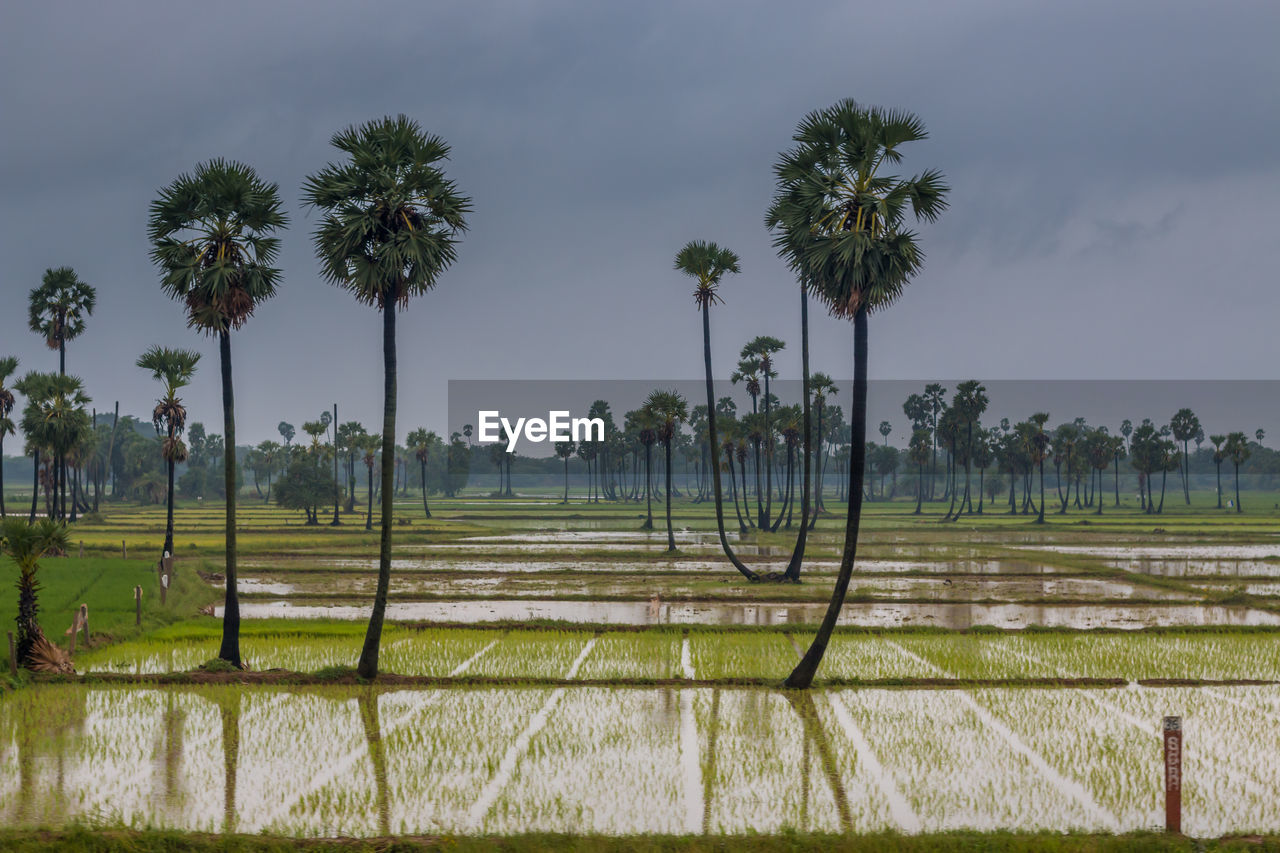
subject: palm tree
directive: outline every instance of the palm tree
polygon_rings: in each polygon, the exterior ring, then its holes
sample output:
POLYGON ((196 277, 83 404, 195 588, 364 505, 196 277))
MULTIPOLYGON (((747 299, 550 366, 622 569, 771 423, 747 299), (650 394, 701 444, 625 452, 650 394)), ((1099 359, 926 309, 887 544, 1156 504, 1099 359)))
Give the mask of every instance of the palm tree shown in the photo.
POLYGON ((1239 485, 1239 468, 1252 455, 1244 432, 1233 432, 1227 435, 1225 449, 1226 455, 1233 462, 1235 486, 1235 507, 1238 513, 1242 513, 1239 485))
POLYGON ((1188 442, 1194 438, 1201 428, 1200 422, 1191 409, 1187 408, 1180 408, 1171 419, 1170 425, 1174 439, 1182 443, 1182 452, 1179 470, 1183 485, 1184 499, 1186 505, 1190 506, 1189 489, 1189 463, 1188 442))
POLYGON ((150 208, 149 236, 152 243, 152 259, 162 271, 162 288, 167 295, 185 303, 189 326, 218 339, 219 345, 224 423, 225 536, 226 590, 220 658, 240 667, 236 531, 236 441, 230 333, 242 327, 261 303, 275 295, 282 271, 274 265, 281 241, 274 234, 287 225, 276 184, 264 182, 250 166, 217 158, 197 166, 193 174, 183 174, 162 190, 150 208))
POLYGON ((439 441, 438 436, 433 432, 420 428, 409 433, 407 437, 407 442, 420 464, 421 486, 425 518, 432 518, 427 497, 427 464, 431 445, 439 441))
POLYGON ((817 516, 825 509, 822 497, 826 458, 823 420, 826 398, 837 394, 837 388, 834 382, 825 372, 815 372, 810 379, 810 395, 817 410, 817 437, 819 444, 819 451, 815 464, 815 476, 813 517, 809 525, 810 530, 816 527, 817 516))
POLYGON ((16 402, 13 392, 7 385, 10 378, 15 372, 19 365, 18 358, 10 357, 0 358, 0 518, 8 517, 4 502, 3 449, 4 437, 14 435, 16 430, 11 414, 16 402))
POLYGON ((574 454, 576 450, 576 443, 572 441, 560 441, 555 443, 555 452, 557 457, 563 460, 564 470, 564 496, 561 504, 568 504, 569 488, 568 464, 570 459, 574 454))
MULTIPOLYGON (((40 285, 29 293, 29 329, 45 338, 50 349, 56 349, 59 354, 59 375, 66 375, 66 342, 81 335, 85 328, 85 318, 92 315, 96 302, 96 290, 79 278, 71 267, 46 269, 40 285)), ((60 513, 65 515, 66 467, 64 458, 55 459, 55 491, 62 495, 60 513)))
POLYGON ((672 493, 672 446, 680 424, 688 419, 687 401, 682 395, 674 391, 654 390, 646 399, 643 405, 652 418, 656 428, 656 438, 662 443, 665 453, 665 496, 666 522, 668 537, 668 553, 677 551, 674 538, 671 507, 672 493))
POLYGON ((49 518, 30 523, 17 518, 4 520, 0 528, 0 551, 13 559, 20 571, 17 586, 19 593, 17 623, 16 662, 26 666, 32 649, 44 637, 38 621, 38 595, 40 586, 36 576, 41 558, 48 553, 65 553, 68 543, 68 534, 65 526, 49 518))
POLYGON ((1217 490, 1217 508, 1222 509, 1221 465, 1227 455, 1227 450, 1223 447, 1228 438, 1223 435, 1210 435, 1209 439, 1214 446, 1213 459, 1216 468, 1217 490))
MULTIPOLYGON (((775 442, 771 422, 771 396, 769 388, 770 379, 777 376, 773 366, 774 356, 785 348, 785 343, 776 337, 766 336, 756 336, 744 346, 741 353, 744 360, 742 364, 755 364, 764 380, 763 393, 763 434, 765 441, 765 481, 764 485, 765 501, 764 507, 760 510, 758 497, 758 516, 757 525, 762 531, 770 528, 772 509, 772 464, 775 442)), ((761 462, 757 454, 757 470, 761 462)))
POLYGON ((157 434, 163 434, 162 455, 167 465, 167 511, 166 532, 163 550, 165 556, 172 556, 174 552, 174 481, 176 464, 186 461, 188 452, 181 438, 188 413, 177 396, 177 391, 189 384, 201 356, 193 351, 152 346, 138 359, 137 366, 152 373, 154 379, 162 383, 165 390, 154 409, 152 422, 157 434))
POLYGON ((324 276, 383 314, 384 391, 381 530, 379 574, 373 610, 358 665, 360 677, 375 678, 378 672, 379 649, 389 587, 391 565, 397 392, 396 375, 396 310, 407 307, 412 297, 426 294, 456 258, 457 237, 465 230, 471 200, 460 194, 438 165, 449 156, 449 146, 439 137, 423 133, 418 123, 403 115, 350 127, 334 135, 330 143, 349 158, 342 163, 331 164, 305 180, 304 201, 324 214, 313 235, 324 276))
POLYGON ((924 492, 924 466, 929 460, 931 455, 930 434, 928 429, 914 429, 908 452, 908 460, 917 467, 918 484, 917 493, 917 505, 913 514, 921 514, 924 492))
POLYGON ((856 554, 866 458, 867 334, 869 312, 885 309, 897 299, 924 262, 914 233, 904 226, 908 210, 919 220, 932 221, 945 209, 947 190, 940 173, 931 170, 907 179, 881 174, 881 167, 901 162, 900 145, 927 137, 922 121, 910 113, 864 107, 847 99, 806 116, 794 134, 795 147, 782 155, 774 170, 779 184, 768 219, 776 224, 774 245, 810 291, 825 303, 833 316, 852 319, 854 327, 854 385, 850 416, 849 506, 842 559, 831 601, 820 628, 804 657, 786 680, 787 687, 809 688, 836 625, 851 578, 856 554))
POLYGON ((1028 447, 1031 463, 1038 466, 1039 473, 1040 499, 1036 524, 1044 524, 1045 498, 1044 473, 1044 462, 1048 455, 1050 444, 1050 437, 1043 429, 1049 418, 1049 413, 1040 412, 1032 415, 1029 420, 1031 428, 1028 437, 1028 447))
POLYGON ((361 440, 362 460, 366 466, 367 480, 367 514, 365 528, 368 532, 372 530, 372 513, 374 498, 374 467, 378 460, 377 454, 382 445, 381 438, 376 434, 364 435, 361 440))
MULTIPOLYGON (((711 467, 718 535, 724 552, 736 569, 749 580, 759 580, 758 574, 747 567, 737 558, 727 540, 723 513, 721 471, 718 457, 720 450, 717 428, 718 411, 715 398, 711 354, 709 310, 712 304, 722 301, 718 294, 718 288, 725 274, 740 272, 739 258, 734 252, 713 242, 691 241, 681 248, 675 258, 675 268, 697 280, 693 298, 702 314, 703 325, 705 378, 707 398, 707 425, 712 462, 711 467)), ((729 470, 732 476, 732 459, 729 470)))

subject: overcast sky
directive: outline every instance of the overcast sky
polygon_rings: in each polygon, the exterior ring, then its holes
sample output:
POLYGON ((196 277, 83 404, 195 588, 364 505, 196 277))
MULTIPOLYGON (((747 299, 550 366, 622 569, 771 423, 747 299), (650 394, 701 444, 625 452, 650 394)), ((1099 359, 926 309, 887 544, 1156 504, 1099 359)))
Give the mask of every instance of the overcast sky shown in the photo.
MULTIPOLYGON (((676 250, 690 238, 718 240, 744 258, 713 315, 714 357, 725 375, 747 337, 770 333, 789 342, 779 369, 799 375, 797 292, 761 223, 772 189, 770 166, 804 113, 844 97, 916 111, 932 137, 905 150, 904 171, 940 167, 953 185, 951 211, 921 234, 928 266, 896 307, 872 320, 870 374, 882 378, 1275 378, 1279 349, 1275 197, 1279 197, 1280 3, 1196 2, 572 3, 518 3, 10 3, 0 13, 0 353, 20 356, 24 369, 56 369, 56 358, 26 327, 26 295, 47 267, 69 265, 98 289, 98 309, 67 357, 99 408, 146 413, 157 388, 132 362, 150 344, 199 347, 206 359, 186 401, 192 417, 221 432, 216 345, 186 329, 182 310, 161 293, 145 239, 146 208, 161 186, 208 157, 239 158, 279 185, 293 221, 283 247, 284 288, 233 338, 240 443, 276 438, 276 422, 312 419, 336 399, 341 416, 378 429, 381 407, 380 325, 375 312, 319 278, 309 235, 316 219, 297 203, 303 177, 336 157, 328 138, 347 124, 404 111, 453 145, 448 171, 475 208, 456 266, 401 318, 400 436, 417 425, 444 430, 448 378, 695 378, 701 375, 701 332, 688 281, 670 268, 676 250)), ((851 328, 814 311, 813 368, 851 377, 851 328)))

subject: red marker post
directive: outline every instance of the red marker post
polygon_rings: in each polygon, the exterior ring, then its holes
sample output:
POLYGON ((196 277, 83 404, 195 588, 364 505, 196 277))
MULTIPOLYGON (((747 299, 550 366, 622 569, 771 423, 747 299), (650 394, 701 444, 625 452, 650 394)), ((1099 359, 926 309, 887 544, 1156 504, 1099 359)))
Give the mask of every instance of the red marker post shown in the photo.
POLYGON ((1182 774, 1182 733, 1181 718, 1177 716, 1165 716, 1163 720, 1163 739, 1166 810, 1166 832, 1181 834, 1182 774))

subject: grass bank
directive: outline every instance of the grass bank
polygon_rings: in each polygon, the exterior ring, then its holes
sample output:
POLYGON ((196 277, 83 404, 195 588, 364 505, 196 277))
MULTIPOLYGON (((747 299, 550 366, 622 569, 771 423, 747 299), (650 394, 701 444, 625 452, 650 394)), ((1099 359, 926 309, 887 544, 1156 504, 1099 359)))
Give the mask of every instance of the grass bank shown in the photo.
POLYGON ((170 853, 181 850, 196 853, 285 853, 299 849, 316 853, 412 853, 419 851, 449 851, 453 853, 560 851, 575 853, 722 853, 727 850, 748 853, 803 853, 825 851, 865 853, 973 853, 984 850, 993 853, 1181 853, 1191 851, 1280 851, 1280 839, 1274 836, 1201 840, 1151 833, 1114 835, 991 833, 961 832, 907 836, 888 834, 849 836, 789 833, 777 836, 716 836, 708 837, 626 836, 620 837, 541 835, 490 837, 402 837, 387 839, 331 839, 313 840, 255 835, 224 836, 163 831, 90 830, 76 829, 64 831, 33 831, 0 830, 0 848, 17 853, 170 853))

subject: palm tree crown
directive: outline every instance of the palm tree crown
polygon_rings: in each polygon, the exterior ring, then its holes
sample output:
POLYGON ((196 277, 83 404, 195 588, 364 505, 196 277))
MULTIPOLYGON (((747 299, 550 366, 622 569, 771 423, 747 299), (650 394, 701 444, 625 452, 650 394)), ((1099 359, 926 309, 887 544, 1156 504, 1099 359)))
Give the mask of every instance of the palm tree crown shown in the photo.
POLYGON ((899 163, 901 144, 928 138, 922 121, 909 112, 862 106, 847 98, 830 107, 811 113, 801 122, 794 137, 797 147, 783 154, 774 168, 779 187, 765 221, 774 232, 774 245, 816 298, 822 300, 834 316, 853 317, 860 308, 871 312, 892 305, 924 261, 914 233, 903 226, 908 210, 919 220, 934 221, 946 208, 947 187, 940 172, 930 169, 909 178, 881 174, 882 167, 899 163))
POLYGON ((698 307, 704 307, 721 301, 717 293, 719 284, 725 273, 740 273, 739 257, 731 249, 720 247, 714 242, 694 240, 682 247, 676 255, 674 268, 698 280, 693 294, 698 307))
POLYGON ((169 296, 185 301, 189 325, 211 334, 241 328, 260 303, 274 295, 282 274, 274 265, 281 241, 272 235, 287 224, 276 184, 264 182, 250 166, 219 158, 197 166, 193 174, 183 174, 163 190, 152 204, 149 226, 153 261, 162 269, 162 287, 169 296))
POLYGON ((466 214, 470 212, 471 200, 462 195, 436 164, 448 158, 450 148, 440 137, 424 133, 416 122, 403 115, 369 122, 334 135, 330 144, 349 155, 347 162, 329 165, 304 183, 304 202, 325 212, 313 235, 324 274, 330 281, 351 291, 359 301, 382 308, 390 303, 404 307, 411 296, 421 295, 433 287, 441 274, 455 261, 457 236, 466 230, 466 214))
POLYGON ((50 349, 59 349, 62 344, 79 336, 84 330, 86 317, 91 315, 96 305, 96 292, 94 288, 80 279, 71 267, 60 267, 55 269, 47 269, 43 276, 41 284, 30 292, 29 303, 29 327, 31 331, 44 336, 50 349))

